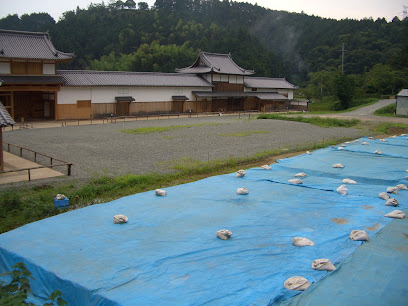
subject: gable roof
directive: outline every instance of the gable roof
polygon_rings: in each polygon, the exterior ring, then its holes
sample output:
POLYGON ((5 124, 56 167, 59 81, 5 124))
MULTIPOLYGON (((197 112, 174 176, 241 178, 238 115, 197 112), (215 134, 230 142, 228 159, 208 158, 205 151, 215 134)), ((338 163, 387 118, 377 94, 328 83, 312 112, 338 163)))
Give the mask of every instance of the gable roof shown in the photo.
POLYGON ((399 96, 404 97, 408 97, 408 89, 403 89, 396 95, 399 96))
POLYGON ((174 71, 181 73, 186 73, 197 74, 213 72, 221 74, 246 75, 250 75, 254 74, 254 70, 247 70, 238 66, 232 59, 230 54, 220 54, 216 53, 200 52, 198 57, 194 63, 190 66, 185 68, 177 69, 174 71))
POLYGON ((63 77, 65 81, 64 86, 78 87, 79 86, 117 86, 140 87, 214 87, 211 83, 196 75, 173 73, 134 72, 102 71, 80 70, 58 70, 57 73, 63 77))
POLYGON ((0 101, 0 127, 5 127, 10 125, 14 125, 15 123, 15 122, 10 115, 2 103, 0 101))
POLYGON ((294 89, 299 88, 287 81, 283 78, 277 78, 255 77, 245 77, 244 80, 244 86, 248 88, 264 88, 285 89, 294 89))
POLYGON ((66 53, 56 50, 52 43, 48 33, 4 30, 0 29, 0 59, 20 59, 43 60, 49 60, 61 62, 66 61, 70 61, 74 58, 74 53, 66 53))

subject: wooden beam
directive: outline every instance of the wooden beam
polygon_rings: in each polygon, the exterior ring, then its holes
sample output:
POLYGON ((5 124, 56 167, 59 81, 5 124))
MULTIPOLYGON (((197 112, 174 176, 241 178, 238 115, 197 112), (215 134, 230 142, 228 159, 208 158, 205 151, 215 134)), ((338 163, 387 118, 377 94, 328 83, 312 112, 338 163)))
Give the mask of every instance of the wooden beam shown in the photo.
POLYGON ((0 127, 0 167, 1 171, 4 171, 4 167, 3 152, 3 146, 2 131, 2 127, 0 127))
POLYGON ((0 92, 9 91, 13 92, 20 91, 59 91, 60 89, 60 85, 50 85, 42 84, 40 85, 35 85, 11 86, 1 86, 0 88, 0 92))

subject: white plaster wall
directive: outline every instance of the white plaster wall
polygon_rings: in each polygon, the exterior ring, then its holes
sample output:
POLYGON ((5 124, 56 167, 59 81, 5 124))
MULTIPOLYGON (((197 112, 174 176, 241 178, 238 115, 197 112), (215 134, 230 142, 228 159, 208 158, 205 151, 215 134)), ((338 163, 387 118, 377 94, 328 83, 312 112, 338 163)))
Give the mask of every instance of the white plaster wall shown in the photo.
POLYGON ((55 73, 55 64, 43 64, 43 74, 46 75, 54 75, 55 73))
POLYGON ((65 87, 61 87, 61 90, 58 92, 57 97, 57 104, 76 104, 77 100, 92 100, 92 95, 91 88, 85 88, 65 87))
POLYGON ((0 73, 3 74, 10 74, 11 72, 10 67, 10 63, 8 62, 0 62, 0 73))
POLYGON ((120 87, 95 87, 91 88, 73 87, 62 87, 58 95, 58 104, 75 104, 77 100, 91 100, 92 103, 114 103, 117 96, 131 96, 135 98, 135 102, 162 102, 173 101, 172 96, 179 95, 185 95, 190 101, 195 101, 195 97, 192 93, 192 91, 212 91, 212 88, 204 87, 173 87, 169 88, 163 87, 130 87, 126 88, 120 87))

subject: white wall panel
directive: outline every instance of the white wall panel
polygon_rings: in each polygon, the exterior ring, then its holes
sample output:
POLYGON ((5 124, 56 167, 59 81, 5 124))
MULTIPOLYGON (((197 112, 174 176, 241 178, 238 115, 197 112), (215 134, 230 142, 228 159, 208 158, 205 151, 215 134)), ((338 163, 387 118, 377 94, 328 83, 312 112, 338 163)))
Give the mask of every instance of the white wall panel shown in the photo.
POLYGON ((114 103, 117 96, 131 96, 135 98, 135 102, 164 102, 173 101, 172 96, 179 95, 185 95, 190 100, 195 101, 195 97, 192 93, 192 91, 212 91, 212 88, 204 87, 173 87, 169 88, 163 87, 131 87, 126 94, 118 94, 118 87, 96 87, 92 88, 70 87, 62 87, 58 95, 58 104, 75 104, 77 100, 90 100, 94 103, 114 103))
POLYGON ((61 90, 58 92, 57 97, 57 104, 76 104, 77 100, 92 100, 91 88, 85 88, 65 87, 61 87, 61 90))
POLYGON ((55 64, 43 64, 43 74, 46 75, 54 75, 55 73, 55 64))
POLYGON ((0 73, 3 74, 9 74, 11 73, 10 68, 10 63, 8 62, 0 62, 0 73))

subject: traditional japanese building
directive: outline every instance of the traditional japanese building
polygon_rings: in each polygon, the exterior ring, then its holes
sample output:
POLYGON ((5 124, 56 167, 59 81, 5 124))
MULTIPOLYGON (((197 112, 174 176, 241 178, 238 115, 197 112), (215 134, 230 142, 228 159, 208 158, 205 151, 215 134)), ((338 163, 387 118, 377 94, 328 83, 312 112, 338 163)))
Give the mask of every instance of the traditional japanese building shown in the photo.
POLYGON ((28 32, 0 30, 0 100, 15 120, 22 118, 33 119, 85 119, 101 117, 109 115, 124 116, 164 113, 250 111, 248 110, 264 111, 285 110, 293 108, 307 108, 307 104, 299 107, 299 102, 293 104, 293 92, 297 87, 281 78, 252 77, 254 71, 239 67, 232 59, 230 54, 221 54, 201 52, 195 62, 189 67, 177 69, 175 73, 115 72, 80 70, 56 70, 57 63, 71 61, 75 55, 55 50, 48 33, 28 32))
POLYGON ((57 94, 62 86, 65 82, 62 76, 58 75, 56 71, 56 64, 73 60, 74 54, 61 52, 55 49, 49 37, 48 33, 28 32, 0 30, 0 99, 6 109, 14 119, 27 118, 33 119, 38 118, 49 118, 54 119, 56 116, 57 94))

